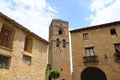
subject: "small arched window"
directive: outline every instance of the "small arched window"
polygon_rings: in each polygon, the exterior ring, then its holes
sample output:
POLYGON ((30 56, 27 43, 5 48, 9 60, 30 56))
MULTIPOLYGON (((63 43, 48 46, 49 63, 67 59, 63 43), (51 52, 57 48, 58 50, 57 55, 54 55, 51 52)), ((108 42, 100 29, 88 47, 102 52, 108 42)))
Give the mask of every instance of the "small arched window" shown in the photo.
POLYGON ((59 47, 60 43, 59 39, 56 39, 56 47, 59 47))
POLYGON ((58 31, 59 35, 62 35, 64 33, 62 32, 64 31, 60 30, 58 31))
POLYGON ((64 38, 63 40, 63 46, 65 49, 66 46, 66 42, 64 38))

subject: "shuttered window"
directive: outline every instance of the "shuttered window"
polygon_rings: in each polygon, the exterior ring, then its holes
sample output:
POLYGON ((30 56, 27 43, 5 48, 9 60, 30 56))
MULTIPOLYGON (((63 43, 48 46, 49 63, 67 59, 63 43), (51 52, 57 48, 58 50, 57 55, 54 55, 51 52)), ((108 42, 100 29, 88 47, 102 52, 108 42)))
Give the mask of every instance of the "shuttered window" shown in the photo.
POLYGON ((116 44, 114 45, 115 49, 116 52, 120 52, 120 44, 116 44))
POLYGON ((1 32, 0 33, 0 46, 3 46, 9 48, 13 48, 11 47, 12 45, 12 31, 5 28, 2 28, 1 32))
POLYGON ((28 36, 26 36, 25 41, 24 50, 30 53, 32 52, 32 50, 33 42, 32 37, 28 36))

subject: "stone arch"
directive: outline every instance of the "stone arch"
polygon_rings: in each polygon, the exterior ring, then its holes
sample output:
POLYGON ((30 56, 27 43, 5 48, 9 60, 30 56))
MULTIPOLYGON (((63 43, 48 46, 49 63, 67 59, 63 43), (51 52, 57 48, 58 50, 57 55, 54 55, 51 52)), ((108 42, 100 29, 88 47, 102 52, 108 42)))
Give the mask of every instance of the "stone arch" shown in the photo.
POLYGON ((56 40, 56 47, 59 47, 60 43, 60 41, 58 37, 56 40))
POLYGON ((82 78, 79 80, 107 80, 107 78, 105 74, 101 69, 94 67, 87 67, 87 68, 83 70, 80 76, 82 78))
POLYGON ((63 46, 65 49, 66 45, 66 41, 67 40, 63 39, 63 46))

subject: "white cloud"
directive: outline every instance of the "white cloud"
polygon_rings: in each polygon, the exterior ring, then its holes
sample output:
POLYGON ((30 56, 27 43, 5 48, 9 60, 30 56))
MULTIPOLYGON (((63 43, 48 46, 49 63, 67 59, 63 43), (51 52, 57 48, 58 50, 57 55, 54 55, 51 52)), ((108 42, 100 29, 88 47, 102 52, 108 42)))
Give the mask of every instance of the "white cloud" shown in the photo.
POLYGON ((51 20, 55 17, 57 17, 56 14, 57 14, 57 10, 56 10, 48 3, 44 0, 6 0, 8 1, 4 0, 0 0, 0 12, 4 13, 5 14, 11 18, 15 20, 19 23, 21 24, 33 32, 42 37, 46 39, 47 41, 48 37, 48 31, 51 20))
POLYGON ((91 22, 91 25, 95 25, 100 24, 111 22, 120 20, 120 9, 119 11, 120 7, 120 0, 93 0, 93 2, 90 6, 90 8, 93 13, 90 18, 91 22))

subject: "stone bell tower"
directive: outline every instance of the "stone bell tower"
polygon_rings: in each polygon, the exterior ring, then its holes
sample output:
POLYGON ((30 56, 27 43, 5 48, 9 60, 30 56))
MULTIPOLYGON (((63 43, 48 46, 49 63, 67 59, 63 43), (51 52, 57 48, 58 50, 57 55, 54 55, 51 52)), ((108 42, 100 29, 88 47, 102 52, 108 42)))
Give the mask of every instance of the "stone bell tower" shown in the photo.
POLYGON ((48 62, 50 65, 52 69, 56 69, 60 71, 60 77, 56 80, 71 80, 71 76, 70 63, 70 58, 69 43, 69 34, 68 23, 67 21, 63 21, 58 19, 53 19, 50 25, 49 30, 49 43, 50 41, 49 49, 48 58, 48 62))

